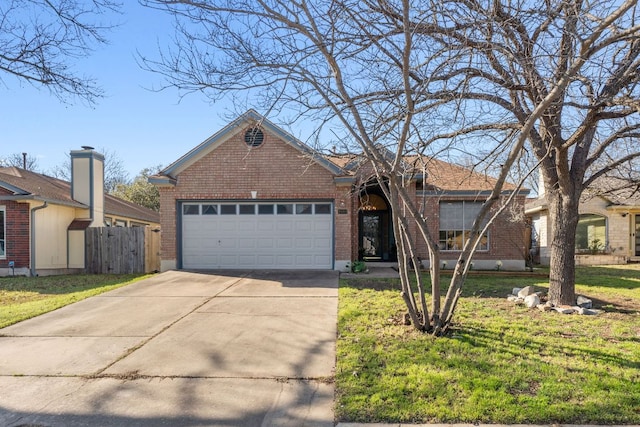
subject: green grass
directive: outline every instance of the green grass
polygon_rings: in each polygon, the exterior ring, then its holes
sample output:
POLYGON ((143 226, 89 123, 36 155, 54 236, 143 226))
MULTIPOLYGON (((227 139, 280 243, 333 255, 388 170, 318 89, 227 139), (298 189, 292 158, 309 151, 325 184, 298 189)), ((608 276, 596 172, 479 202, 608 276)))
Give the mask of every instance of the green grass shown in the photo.
POLYGON ((0 328, 34 317, 72 303, 128 284, 147 276, 135 274, 127 275, 73 275, 29 277, 0 277, 0 328))
POLYGON ((336 418, 344 422, 492 423, 527 424, 640 424, 640 270, 636 265, 624 268, 582 268, 578 269, 577 292, 589 296, 604 312, 597 316, 562 315, 514 305, 505 298, 512 288, 532 285, 545 289, 549 283, 541 276, 513 276, 506 272, 485 275, 475 274, 469 277, 454 320, 455 326, 448 337, 436 338, 419 333, 398 321, 406 310, 399 294, 399 283, 393 280, 356 279, 340 280, 336 383, 336 418))

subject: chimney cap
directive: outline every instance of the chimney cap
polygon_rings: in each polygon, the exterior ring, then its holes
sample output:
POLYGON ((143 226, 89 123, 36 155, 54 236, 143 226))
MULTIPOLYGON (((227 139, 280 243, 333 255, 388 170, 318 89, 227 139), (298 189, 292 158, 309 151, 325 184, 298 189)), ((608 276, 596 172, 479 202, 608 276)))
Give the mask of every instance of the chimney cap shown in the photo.
POLYGON ((95 148, 91 146, 89 146, 84 145, 80 147, 84 150, 92 150, 95 148))

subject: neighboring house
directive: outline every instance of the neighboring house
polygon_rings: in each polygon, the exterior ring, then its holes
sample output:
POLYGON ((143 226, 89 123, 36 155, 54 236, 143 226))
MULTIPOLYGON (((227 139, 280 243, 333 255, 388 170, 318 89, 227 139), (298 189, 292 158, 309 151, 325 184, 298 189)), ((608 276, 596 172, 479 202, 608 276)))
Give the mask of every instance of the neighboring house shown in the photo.
MULTIPOLYGON (((353 156, 325 156, 313 150, 254 111, 250 110, 148 180, 160 188, 162 240, 161 248, 162 269, 281 269, 332 269, 347 271, 353 260, 363 259, 369 262, 396 262, 395 241, 390 220, 390 206, 360 158, 353 156)), ((495 181, 485 176, 451 164, 433 160, 418 166, 422 158, 408 157, 405 161, 412 179, 410 189, 419 204, 425 206, 425 216, 434 235, 440 238, 443 259, 448 260, 451 269, 478 209, 495 181)), ((523 208, 527 190, 518 195, 513 210, 517 213, 515 221, 510 215, 503 215, 490 228, 474 258, 474 268, 494 268, 499 259, 504 269, 524 269, 526 252, 523 208)), ((418 242, 419 256, 427 261, 428 255, 425 242, 418 242)))
POLYGON ((58 274, 81 271, 85 266, 85 253, 84 230, 88 227, 119 226, 146 226, 159 227, 159 213, 104 193, 104 156, 88 148, 71 152, 72 170, 72 183, 15 167, 0 167, 0 276, 9 274, 34 275, 58 274))
MULTIPOLYGON (((576 264, 608 264, 625 263, 629 261, 640 261, 640 193, 630 189, 607 191, 603 188, 592 188, 584 191, 579 207, 579 221, 576 233, 576 264)), ((532 239, 533 249, 537 253, 539 262, 544 265, 549 265, 551 234, 548 206, 543 192, 537 199, 533 199, 527 202, 525 208, 525 213, 530 220, 533 235, 532 239)))

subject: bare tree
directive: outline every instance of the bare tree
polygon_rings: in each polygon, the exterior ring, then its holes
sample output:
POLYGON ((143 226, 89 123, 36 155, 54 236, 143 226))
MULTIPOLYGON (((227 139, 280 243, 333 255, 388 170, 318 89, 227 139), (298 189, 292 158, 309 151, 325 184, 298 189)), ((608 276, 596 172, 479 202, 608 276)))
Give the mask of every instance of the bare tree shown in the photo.
MULTIPOLYGON (((105 148, 96 150, 104 155, 104 179, 105 191, 108 193, 113 193, 120 184, 129 184, 129 176, 124 166, 123 160, 119 157, 117 153, 105 148)), ((71 158, 69 154, 67 154, 67 158, 64 163, 54 166, 49 172, 51 176, 68 181, 71 181, 71 158)))
POLYGON ((80 75, 73 71, 73 64, 76 59, 89 56, 94 46, 107 43, 104 35, 113 25, 100 22, 98 18, 103 17, 105 13, 118 11, 119 4, 109 0, 76 1, 60 0, 3 0, 0 4, 0 72, 6 76, 14 76, 19 80, 38 86, 44 86, 60 99, 66 101, 70 98, 77 97, 91 104, 103 94, 93 78, 80 75))
POLYGON ((161 53, 158 59, 140 57, 143 67, 166 76, 167 86, 176 87, 185 93, 199 91, 215 100, 229 93, 246 93, 269 114, 287 115, 293 121, 304 118, 316 124, 315 137, 335 134, 335 144, 358 153, 391 204, 393 225, 398 248, 402 294, 414 327, 438 335, 444 333, 450 325, 472 257, 481 240, 485 229, 518 192, 513 190, 503 197, 502 190, 511 167, 520 156, 525 138, 516 138, 510 133, 503 137, 504 143, 512 145, 496 174, 495 184, 485 202, 461 253, 445 301, 441 306, 440 268, 438 239, 427 226, 427 216, 434 214, 424 211, 411 196, 412 177, 424 165, 408 164, 405 159, 412 154, 422 160, 427 155, 450 151, 452 147, 433 136, 432 122, 446 122, 451 111, 442 111, 437 108, 443 101, 427 91, 430 77, 440 66, 430 58, 442 58, 441 48, 428 37, 415 31, 414 18, 426 19, 433 11, 428 4, 413 5, 409 0, 398 2, 394 9, 385 1, 291 2, 287 0, 225 0, 204 2, 149 0, 142 2, 147 6, 165 10, 177 18, 176 48, 161 53), (425 286, 420 275, 416 236, 425 241, 429 250, 431 282, 431 306, 427 303, 425 286), (418 284, 412 285, 411 276, 415 276, 418 284))
MULTIPOLYGON (((636 0, 618 2, 570 0, 538 2, 516 1, 452 1, 440 1, 437 8, 429 17, 417 13, 412 15, 412 31, 422 34, 433 42, 447 60, 440 62, 441 68, 429 76, 428 91, 452 110, 461 109, 467 113, 453 118, 439 137, 475 138, 483 142, 500 141, 506 130, 518 132, 529 140, 523 152, 539 164, 551 222, 550 300, 557 304, 575 304, 575 243, 579 201, 584 190, 598 181, 614 182, 619 186, 637 185, 640 129, 640 23, 636 0), (479 112, 472 118, 468 112, 479 112)), ((403 15, 385 2, 380 2, 380 10, 398 23, 407 21, 403 15)), ((505 147, 491 143, 490 150, 495 154, 505 147)))
POLYGON ((0 158, 0 166, 12 166, 25 169, 31 171, 38 171, 39 167, 37 158, 27 153, 12 153, 4 158, 0 158))

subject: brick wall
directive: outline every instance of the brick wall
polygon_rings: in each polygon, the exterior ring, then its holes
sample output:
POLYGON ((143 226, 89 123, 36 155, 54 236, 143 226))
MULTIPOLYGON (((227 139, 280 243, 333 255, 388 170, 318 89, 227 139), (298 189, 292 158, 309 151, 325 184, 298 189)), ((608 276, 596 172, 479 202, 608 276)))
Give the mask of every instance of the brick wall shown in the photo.
POLYGON ((5 239, 6 259, 0 259, 0 268, 7 268, 10 260, 15 262, 14 268, 29 268, 30 252, 30 246, 29 237, 30 233, 29 220, 29 205, 25 203, 18 203, 14 201, 0 201, 0 205, 5 207, 6 222, 5 239))
POLYGON ((333 201, 335 209, 335 234, 336 238, 335 259, 351 260, 351 223, 350 219, 351 205, 348 186, 337 186, 334 181, 334 176, 330 171, 288 144, 265 131, 264 141, 259 147, 249 148, 244 140, 245 129, 238 129, 237 133, 181 172, 177 177, 176 187, 160 187, 161 198, 162 260, 175 260, 177 256, 176 227, 176 200, 252 200, 252 191, 257 192, 257 200, 323 199, 333 201), (347 209, 349 214, 338 214, 338 209, 347 209))
MULTIPOLYGON (((524 220, 524 196, 518 196, 512 208, 505 211, 489 228, 489 250, 477 251, 473 258, 477 260, 523 260, 526 248, 526 236, 527 230, 524 220)), ((433 236, 437 240, 439 236, 439 202, 464 200, 477 201, 472 197, 460 197, 428 196, 418 198, 418 204, 425 203, 424 217, 433 236)), ((420 238, 418 244, 419 255, 424 259, 428 259, 428 251, 425 241, 420 238)), ((443 260, 455 260, 459 256, 459 251, 442 251, 440 255, 443 260)))

